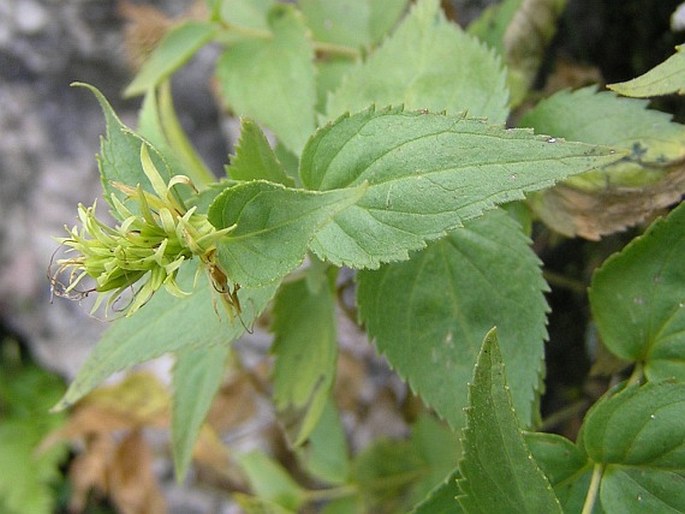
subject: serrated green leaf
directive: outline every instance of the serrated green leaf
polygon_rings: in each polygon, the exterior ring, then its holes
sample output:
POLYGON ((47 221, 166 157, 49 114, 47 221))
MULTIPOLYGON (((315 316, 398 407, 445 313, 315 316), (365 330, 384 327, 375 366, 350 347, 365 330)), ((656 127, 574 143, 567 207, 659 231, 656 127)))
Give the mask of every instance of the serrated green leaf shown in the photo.
POLYGON ((243 455, 238 458, 241 467, 245 473, 252 488, 259 498, 277 504, 286 509, 297 511, 304 501, 304 489, 295 482, 284 468, 278 463, 260 451, 255 450, 243 455))
POLYGON ((210 222, 218 228, 237 226, 229 235, 217 244, 217 256, 222 268, 231 280, 242 285, 262 285, 279 279, 303 262, 307 247, 317 229, 329 222, 334 215, 353 204, 363 195, 366 188, 366 184, 332 191, 320 192, 286 188, 281 185, 263 181, 251 181, 229 188, 219 195, 210 208, 208 214, 210 222))
POLYGON ((145 93, 149 89, 158 85, 165 79, 182 66, 201 48, 213 38, 217 29, 213 23, 198 21, 186 21, 171 29, 162 39, 149 58, 143 65, 134 79, 124 92, 124 96, 130 97, 145 93))
POLYGON ((155 193, 143 170, 140 158, 142 144, 148 145, 150 157, 165 183, 171 178, 171 173, 166 163, 155 148, 127 126, 123 124, 105 97, 95 87, 82 83, 74 83, 73 85, 85 88, 92 92, 98 101, 104 113, 106 125, 106 136, 101 138, 101 150, 97 158, 105 199, 110 203, 110 195, 115 194, 122 202, 127 203, 126 195, 112 186, 113 181, 135 187, 138 183, 147 191, 155 193))
POLYGON ((314 54, 306 33, 306 28, 299 14, 291 5, 276 4, 269 12, 269 23, 274 36, 263 39, 254 38, 241 40, 226 50, 217 63, 217 72, 220 93, 227 104, 234 112, 254 119, 272 129, 281 142, 297 155, 315 128, 314 108, 316 99, 315 70, 313 62, 314 54))
MULTIPOLYGON (((551 484, 564 512, 571 514, 581 513, 586 498, 592 475, 592 463, 580 448, 567 439, 556 434, 542 433, 525 433, 526 442, 536 462, 551 484)), ((598 514, 602 513, 601 505, 596 504, 592 512, 598 514)))
POLYGON ((358 111, 372 104, 381 106, 403 104, 409 109, 425 109, 435 111, 446 111, 451 114, 465 112, 474 117, 486 116, 493 124, 503 123, 508 113, 508 93, 505 86, 505 72, 494 52, 445 19, 438 0, 422 0, 416 4, 392 36, 363 63, 359 64, 348 73, 339 88, 330 96, 327 107, 327 118, 332 119, 346 112, 358 111))
POLYGON ((408 251, 423 248, 426 241, 437 238, 498 204, 523 198, 525 192, 545 188, 564 178, 619 159, 621 155, 608 148, 560 141, 534 135, 527 130, 505 129, 464 117, 386 109, 380 111, 370 110, 344 117, 318 131, 305 148, 300 165, 301 181, 307 189, 325 190, 349 187, 368 182, 369 186, 362 199, 336 216, 333 221, 317 232, 311 247, 321 258, 337 265, 376 268, 380 263, 408 258, 408 251))
POLYGON ((354 47, 369 47, 376 43, 395 25, 408 4, 408 0, 387 0, 383 2, 372 0, 346 0, 333 2, 324 0, 299 0, 298 4, 304 15, 307 23, 315 38, 327 42, 354 47))
POLYGON ((673 513, 685 511, 685 432, 682 427, 685 416, 685 384, 666 382, 656 383, 650 382, 643 386, 630 386, 619 392, 604 398, 594 406, 587 415, 582 428, 582 443, 586 452, 593 461, 603 465, 600 489, 600 497, 604 511, 632 513, 645 512, 673 513))
POLYGON ((176 478, 181 482, 184 478, 191 460, 193 450, 202 424, 205 420, 213 399, 223 380, 226 361, 230 351, 230 344, 221 344, 199 349, 185 348, 175 353, 176 361, 173 370, 173 392, 171 414, 171 436, 176 478))
POLYGON ((467 404, 467 387, 482 339, 494 324, 498 326, 512 396, 521 421, 529 427, 533 417, 532 409, 543 357, 543 341, 546 336, 545 323, 547 307, 543 294, 546 286, 541 274, 540 264, 516 222, 497 209, 457 230, 405 262, 386 265, 375 271, 363 271, 358 274, 358 301, 360 317, 379 350, 418 394, 456 429, 463 425, 463 409, 467 404))
POLYGON ((626 158, 607 167, 569 179, 568 184, 586 190, 594 190, 608 187, 637 186, 656 182, 662 177, 664 165, 682 158, 685 154, 685 126, 671 121, 672 116, 662 112, 647 109, 648 101, 622 98, 611 92, 597 92, 596 87, 592 86, 574 91, 564 90, 541 102, 522 117, 520 125, 534 128, 536 132, 588 143, 608 145, 631 152, 626 158))
POLYGON ((486 336, 475 367, 473 382, 469 389, 469 407, 467 413, 467 425, 463 434, 464 457, 460 464, 460 471, 463 478, 458 482, 463 494, 457 498, 465 512, 490 514, 503 513, 562 513, 561 507, 547 479, 535 462, 523 436, 509 393, 504 366, 494 328, 486 336))
POLYGON ((636 97, 649 97, 677 93, 681 95, 685 94, 685 45, 676 46, 676 53, 663 62, 639 77, 633 79, 625 82, 610 84, 607 87, 625 96, 636 97))
POLYGON ((634 240, 621 252, 611 257, 594 274, 589 294, 593 316, 604 343, 611 352, 624 359, 643 362, 645 375, 652 381, 673 376, 685 381, 685 259, 685 204, 680 204, 667 218, 656 220, 644 235, 634 240))
POLYGON ((461 493, 457 483, 458 478, 461 476, 457 467, 444 482, 433 489, 424 500, 413 509, 410 514, 463 514, 464 512, 457 500, 457 496, 461 493))
POLYGON ((231 179, 246 181, 263 179, 272 182, 290 186, 294 185, 294 180, 288 176, 270 146, 264 134, 256 123, 248 119, 242 119, 241 126, 240 138, 236 147, 236 153, 226 170, 231 179))
POLYGON ((276 333, 272 351, 275 356, 273 376, 274 398, 276 407, 288 417, 296 417, 293 444, 298 446, 304 443, 316 425, 326 404, 334 379, 338 355, 334 292, 328 287, 320 287, 318 291, 312 291, 308 286, 306 278, 283 285, 276 296, 274 304, 272 332, 276 333))
POLYGON ((349 449, 347 444, 345 430, 342 424, 339 413, 331 398, 326 403, 317 424, 312 431, 306 444, 297 451, 298 459, 306 470, 316 478, 332 484, 342 485, 348 480, 350 469, 349 449))
POLYGON ((186 291, 193 291, 189 297, 179 298, 162 291, 158 292, 135 316, 116 320, 103 335, 63 397, 54 409, 59 410, 69 407, 114 373, 168 353, 173 353, 189 348, 205 348, 217 345, 226 345, 238 338, 263 310, 276 291, 277 283, 260 288, 241 288, 238 294, 242 307, 242 315, 231 319, 222 310, 204 273, 200 274, 194 289, 195 267, 187 264, 179 272, 177 279, 179 286, 186 291))

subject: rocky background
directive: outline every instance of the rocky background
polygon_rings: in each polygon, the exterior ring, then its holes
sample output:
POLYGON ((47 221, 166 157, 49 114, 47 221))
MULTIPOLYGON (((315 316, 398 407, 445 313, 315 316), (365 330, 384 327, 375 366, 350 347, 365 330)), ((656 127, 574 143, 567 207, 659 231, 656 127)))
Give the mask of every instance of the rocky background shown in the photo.
MULTIPOLYGON (((57 246, 54 237, 64 235, 64 225, 73 225, 78 201, 90 206, 101 190, 95 158, 104 124, 101 110, 87 90, 69 87, 71 82, 80 81, 95 85, 108 97, 125 123, 135 125, 137 102, 121 101, 121 92, 133 75, 124 44, 125 19, 122 15, 122 3, 114 0, 4 0, 0 4, 0 323, 30 344, 41 362, 71 378, 85 358, 85 351, 97 338, 104 325, 88 316, 86 307, 61 299, 51 301, 47 271, 51 256, 57 246)), ((229 149, 219 127, 217 113, 206 84, 199 76, 210 73, 211 57, 204 52, 179 76, 175 89, 179 112, 185 125, 211 165, 218 171, 229 149)), ((168 15, 177 15, 189 7, 188 0, 163 0, 157 3, 168 15)))
MULTIPOLYGON (((0 329, 27 344, 38 361, 68 379, 73 377, 106 324, 89 316, 87 307, 61 299, 51 300, 47 269, 57 244, 53 238, 64 234, 64 225, 74 224, 77 203, 91 204, 101 191, 95 158, 104 124, 99 105, 87 91, 69 86, 72 81, 88 82, 102 90, 126 124, 135 125, 138 101, 123 101, 120 94, 132 77, 131 61, 125 50, 124 38, 126 25, 124 2, 115 0, 0 0, 0 329)), ((599 67, 597 73, 610 81, 625 80, 643 72, 667 57, 683 36, 669 30, 668 21, 679 2, 673 1, 572 0, 553 51, 580 62, 599 67)), ((209 92, 208 79, 211 75, 213 52, 207 48, 175 78, 174 92, 180 119, 211 168, 219 173, 230 149, 230 123, 223 121, 209 92)), ((220 498, 178 486, 171 479, 166 490, 172 512, 231 512, 231 507, 220 498)), ((462 22, 470 20, 490 1, 464 0, 449 2, 453 15, 462 22)), ((151 0, 143 3, 159 8, 172 17, 189 9, 191 0, 151 0)), ((392 431, 393 422, 378 420, 392 431)), ((392 415, 381 409, 379 415, 392 415)))
MULTIPOLYGON (((131 63, 124 44, 126 21, 122 11, 122 3, 115 0, 1 0, 0 5, 0 342, 8 334, 26 344, 40 365, 56 371, 68 380, 74 376, 107 324, 90 317, 88 306, 59 298, 51 299, 48 271, 50 260, 57 247, 54 236, 64 236, 64 225, 74 225, 77 203, 91 205, 101 192, 95 157, 104 128, 102 112, 90 92, 69 86, 74 80, 94 84, 107 96, 126 124, 135 125, 138 102, 121 101, 121 93, 132 77, 131 63)), ((198 80, 198 76, 209 76, 212 55, 203 52, 177 77, 175 89, 180 117, 210 165, 219 172, 228 152, 228 145, 219 125, 216 107, 210 96, 207 81, 198 80)), ((165 459, 154 466, 164 483, 163 490, 171 513, 236 512, 224 498, 175 483, 169 460, 165 459)), ((189 8, 188 0, 162 0, 152 3, 172 17, 189 8)))

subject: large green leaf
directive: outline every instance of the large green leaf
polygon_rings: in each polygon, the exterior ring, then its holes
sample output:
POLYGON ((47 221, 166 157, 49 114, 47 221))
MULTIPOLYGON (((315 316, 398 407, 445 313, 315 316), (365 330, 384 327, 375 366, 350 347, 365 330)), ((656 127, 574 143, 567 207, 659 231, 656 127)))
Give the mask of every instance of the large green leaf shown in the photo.
POLYGON ((547 479, 533 459, 522 432, 508 391, 503 360, 499 350, 496 333, 494 329, 485 337, 475 368, 473 382, 469 390, 469 405, 467 413, 467 424, 463 435, 464 457, 460 464, 461 478, 458 483, 463 494, 457 498, 465 512, 491 514, 516 512, 521 514, 562 513, 561 507, 547 479))
POLYGON ((100 104, 105 116, 106 126, 106 136, 101 138, 101 150, 97 158, 105 199, 110 203, 110 195, 115 194, 122 202, 127 203, 126 195, 112 186, 113 181, 136 187, 138 183, 147 191, 155 193, 143 170, 140 158, 142 144, 148 146, 150 156, 165 183, 171 178, 171 172, 157 150, 121 121, 101 92, 92 86, 82 83, 75 83, 74 85, 85 88, 92 92, 100 104))
POLYGON ((272 37, 244 39, 228 48, 216 64, 220 93, 227 104, 235 113, 250 117, 272 129, 281 142, 290 150, 298 155, 316 126, 314 110, 316 99, 315 72, 312 47, 307 37, 307 30, 299 14, 292 6, 277 4, 269 11, 269 24, 273 33, 272 37))
POLYGON ((656 221, 643 236, 635 239, 620 253, 609 258, 593 277, 589 294, 593 315, 604 344, 615 354, 625 359, 643 362, 645 374, 652 380, 673 376, 685 381, 685 258, 685 204, 681 204, 666 218, 656 221))
POLYGON ((287 188, 281 185, 263 181, 250 181, 227 189, 216 198, 208 213, 211 223, 218 228, 237 226, 230 234, 217 244, 217 255, 222 268, 231 281, 250 286, 262 285, 279 279, 303 262, 307 247, 317 229, 330 221, 334 215, 357 201, 366 189, 366 185, 322 192, 287 188))
POLYGON ((538 261, 516 222, 499 209, 468 223, 405 262, 385 265, 377 271, 363 271, 358 274, 358 301, 361 319, 381 352, 385 354, 389 362, 417 393, 456 429, 463 425, 463 409, 467 404, 467 386, 484 336, 493 325, 497 325, 514 403, 522 423, 529 427, 533 417, 533 407, 543 356, 546 304, 543 293, 546 288, 538 261))
POLYGON ((325 407, 334 379, 338 356, 334 291, 325 285, 314 292, 308 285, 305 277, 297 281, 282 285, 275 299, 272 330, 276 333, 272 351, 276 358, 273 374, 274 399, 277 408, 289 416, 296 416, 296 428, 293 442, 297 447, 304 442, 315 427, 325 407))
POLYGON ((672 513, 685 512, 685 431, 682 426, 685 415, 685 384, 663 382, 629 387, 598 402, 587 415, 582 428, 582 442, 587 453, 593 461, 603 466, 600 488, 601 503, 606 512, 637 513, 649 512, 672 513))
POLYGON ((201 48, 213 38, 217 28, 214 24, 200 21, 187 21, 171 29, 163 38, 142 67, 130 85, 126 88, 124 95, 129 97, 139 95, 156 86, 184 64, 201 48))
POLYGON ((104 334, 55 409, 64 409, 76 402, 113 373, 133 366, 168 353, 176 352, 189 348, 206 348, 215 345, 228 345, 245 331, 245 325, 251 324, 262 311, 275 293, 277 284, 259 288, 241 288, 238 294, 242 307, 242 314, 232 319, 221 309, 221 302, 217 301, 204 273, 201 273, 193 290, 195 271, 194 266, 186 265, 179 271, 178 283, 184 291, 194 290, 188 297, 179 298, 160 290, 135 316, 117 319, 104 334))
POLYGON ((339 214, 316 234, 311 247, 319 256, 338 265, 343 264, 358 268, 377 267, 382 262, 406 259, 409 251, 424 247, 427 240, 435 239, 498 204, 523 198, 525 192, 545 188, 564 178, 619 159, 621 155, 608 148, 567 142, 533 135, 530 131, 491 126, 484 122, 457 116, 405 111, 398 109, 385 109, 380 111, 370 110, 344 117, 318 131, 305 148, 300 165, 301 182, 309 189, 328 190, 368 183, 369 187, 361 200, 339 214))
POLYGON ((226 362, 231 346, 225 343, 202 348, 184 348, 176 353, 176 361, 173 370, 173 391, 171 415, 171 437, 176 476, 180 482, 185 476, 201 426, 205 419, 215 395, 223 380, 226 362))
POLYGON ((685 45, 676 46, 676 53, 663 62, 639 77, 626 82, 617 83, 608 85, 609 88, 622 95, 634 97, 649 97, 670 94, 672 93, 685 94, 685 45))
POLYGON ((298 3, 315 38, 327 42, 354 47, 369 47, 378 42, 396 23, 408 4, 408 0, 388 0, 381 2, 374 0, 341 0, 333 2, 329 0, 299 0, 298 3))
POLYGON ((503 123, 508 113, 508 93, 505 86, 505 72, 499 60, 491 50, 474 38, 465 33, 456 25, 446 20, 437 0, 422 0, 416 4, 397 30, 369 59, 350 71, 334 94, 330 96, 327 109, 328 118, 332 119, 346 112, 358 111, 372 104, 380 106, 404 104, 408 109, 426 109, 434 111, 446 111, 453 115, 464 111, 473 117, 485 116, 494 124, 503 123))
POLYGON ((292 187, 294 181, 286 173, 268 142, 264 134, 257 124, 248 119, 243 119, 241 123, 240 139, 236 147, 236 152, 226 170, 231 179, 246 181, 262 179, 292 187))

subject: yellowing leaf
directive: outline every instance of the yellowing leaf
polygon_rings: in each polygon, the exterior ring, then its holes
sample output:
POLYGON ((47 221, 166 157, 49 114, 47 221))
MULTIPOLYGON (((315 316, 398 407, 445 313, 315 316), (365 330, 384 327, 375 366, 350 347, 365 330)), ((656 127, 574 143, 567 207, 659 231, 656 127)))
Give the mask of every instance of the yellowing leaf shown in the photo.
POLYGON ((162 419, 168 414, 169 400, 169 393, 156 376, 148 372, 131 373, 122 381, 116 385, 98 388, 82 400, 79 405, 82 408, 91 407, 109 411, 116 414, 128 416, 132 425, 149 424, 157 422, 162 419))
POLYGON ((530 204, 543 221, 557 231, 568 236, 578 235, 590 239, 599 239, 602 235, 614 232, 641 221, 652 213, 677 201, 685 191, 685 168, 682 163, 685 152, 685 126, 671 121, 669 114, 647 109, 647 101, 616 97, 612 92, 597 92, 593 86, 575 91, 561 91, 541 102, 522 118, 521 124, 551 136, 586 142, 611 145, 630 152, 624 159, 568 179, 559 186, 530 196, 530 204))
POLYGON ((609 88, 623 95, 633 97, 649 97, 663 95, 672 93, 685 94, 685 45, 681 45, 676 47, 677 52, 662 63, 640 76, 629 81, 607 85, 609 88))
POLYGON ((108 470, 106 483, 110 498, 122 514, 166 514, 166 509, 165 501, 156 479, 152 465, 153 461, 152 451, 144 439, 141 431, 136 430, 132 432, 118 444, 108 470))

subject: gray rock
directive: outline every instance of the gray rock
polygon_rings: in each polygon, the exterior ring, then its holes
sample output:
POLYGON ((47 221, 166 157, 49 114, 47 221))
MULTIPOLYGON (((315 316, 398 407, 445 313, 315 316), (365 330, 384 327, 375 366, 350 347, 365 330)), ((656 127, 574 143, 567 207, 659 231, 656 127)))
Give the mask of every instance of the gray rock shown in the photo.
MULTIPOLYGON (((97 103, 88 91, 69 87, 72 81, 86 81, 99 88, 112 103, 124 122, 134 126, 139 101, 122 101, 121 93, 132 75, 123 51, 123 25, 114 0, 6 0, 0 3, 0 172, 0 320, 25 339, 41 362, 69 378, 73 377, 106 324, 90 317, 88 307, 57 298, 51 303, 47 271, 51 256, 57 247, 54 237, 65 235, 64 225, 75 225, 76 205, 80 202, 90 206, 101 192, 95 157, 104 128, 103 116, 97 103)), ((179 77, 175 85, 183 124, 188 127, 215 169, 220 169, 227 153, 218 126, 216 110, 207 88, 197 87, 198 76, 208 76, 214 54, 203 52, 206 57, 197 59, 179 77)), ((190 4, 189 0, 161 2, 177 14, 190 4)))

